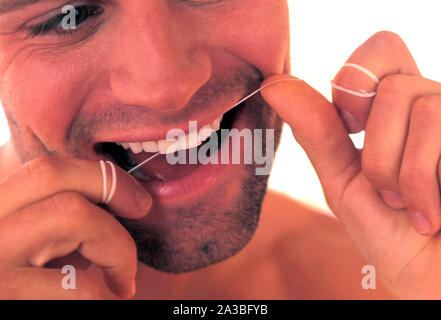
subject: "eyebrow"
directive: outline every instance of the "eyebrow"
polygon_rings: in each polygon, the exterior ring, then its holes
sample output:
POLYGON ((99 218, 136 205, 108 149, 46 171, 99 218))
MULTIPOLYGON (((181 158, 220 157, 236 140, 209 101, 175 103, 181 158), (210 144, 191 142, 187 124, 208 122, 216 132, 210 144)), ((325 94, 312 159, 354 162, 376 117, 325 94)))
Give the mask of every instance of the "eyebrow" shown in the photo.
POLYGON ((49 1, 47 0, 0 0, 0 15, 1 15, 14 11, 32 4, 39 3, 37 2, 49 1))

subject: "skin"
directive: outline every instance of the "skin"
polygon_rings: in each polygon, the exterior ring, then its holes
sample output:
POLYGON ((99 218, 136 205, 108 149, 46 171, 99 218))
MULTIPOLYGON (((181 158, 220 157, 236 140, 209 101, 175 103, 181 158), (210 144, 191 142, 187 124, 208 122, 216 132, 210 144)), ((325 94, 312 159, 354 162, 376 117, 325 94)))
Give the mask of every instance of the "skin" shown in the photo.
MULTIPOLYGON (((52 11, 59 12, 56 5, 48 1, 16 11, 3 17, 0 26, 2 31, 0 71, 1 77, 0 94, 11 128, 15 148, 23 162, 46 156, 72 157, 98 161, 105 156, 94 150, 95 143, 104 142, 143 141, 164 139, 166 135, 164 128, 188 127, 188 121, 207 118, 211 121, 227 111, 226 106, 233 104, 253 88, 258 88, 262 80, 270 74, 288 72, 289 50, 288 12, 286 1, 278 1, 269 7, 248 1, 137 1, 129 3, 118 1, 99 6, 103 12, 79 25, 75 34, 59 36, 55 33, 28 38, 29 27, 42 22, 48 18, 35 18, 39 14, 52 11), (150 12, 148 22, 140 12, 150 12), (230 15, 231 24, 225 24, 225 15, 230 15), (54 91, 53 95, 38 94, 47 90, 54 91), (252 32, 261 35, 257 38, 246 36, 252 32), (16 87, 24 87, 20 94, 16 91, 16 87), (32 18, 24 27, 17 27, 32 18), (263 19, 268 20, 264 25, 259 23, 263 19), (280 20, 268 19, 276 15, 280 20), (254 6, 252 14, 247 9, 254 6), (251 48, 261 49, 258 53, 251 48)), ((139 259, 158 270, 175 273, 195 270, 227 258, 241 250, 251 238, 256 226, 267 177, 261 178, 254 176, 252 167, 234 166, 211 188, 203 194, 177 204, 165 203, 157 196, 150 215, 137 221, 122 221, 137 243, 139 259), (255 188, 260 194, 247 195, 242 190, 255 188)), ((259 98, 249 108, 248 127, 280 129, 281 123, 272 110, 259 98)))
MULTIPOLYGON (((198 229, 200 236, 218 238, 233 228, 225 213, 234 207, 239 213, 245 197, 246 168, 239 166, 228 171, 201 203, 194 199, 177 207, 162 204, 122 169, 117 168, 118 190, 107 208, 99 205, 101 198, 101 173, 92 144, 116 132, 123 136, 129 125, 139 131, 149 124, 183 123, 197 113, 222 111, 223 106, 247 93, 248 85, 257 81, 252 71, 257 69, 266 83, 289 76, 289 52, 288 13, 285 1, 240 0, 208 2, 195 6, 179 1, 114 1, 103 14, 105 20, 98 31, 88 37, 87 26, 73 38, 50 36, 25 39, 24 33, 7 22, 18 23, 54 7, 50 1, 18 10, 0 18, 0 94, 11 128, 13 141, 1 150, 0 214, 1 298, 241 298, 438 298, 440 294, 437 273, 440 263, 437 232, 440 228, 438 150, 436 133, 439 125, 441 84, 423 78, 406 46, 397 35, 387 32, 377 33, 353 53, 348 61, 365 66, 381 79, 379 87, 357 70, 342 68, 334 80, 340 85, 352 89, 378 90, 373 99, 357 98, 335 90, 332 104, 302 81, 283 82, 261 92, 266 105, 253 101, 253 106, 264 113, 267 128, 278 128, 276 113, 290 126, 296 139, 306 151, 320 178, 329 205, 339 222, 288 198, 267 191, 261 212, 260 226, 252 239, 255 227, 245 228, 236 242, 220 242, 220 253, 210 259, 184 259, 197 254, 187 242, 179 248, 180 239, 190 236, 171 223, 183 212, 197 208, 202 215, 216 208, 217 225, 198 229), (169 225, 166 242, 171 250, 179 249, 176 260, 165 259, 154 267, 173 272, 199 270, 175 275, 164 274, 137 262, 137 241, 114 217, 133 219, 155 231, 169 225), (59 284, 63 276, 58 268, 68 263, 78 266, 77 290, 63 290, 59 284), (361 289, 361 267, 368 263, 375 266, 380 280, 374 292, 361 289), (366 129, 366 147, 361 151, 355 149, 348 135, 349 131, 366 129), (210 92, 217 92, 220 103, 201 109, 210 92), (222 91, 221 82, 241 74, 239 84, 222 91), (353 115, 353 119, 343 115, 343 110, 353 115), (147 20, 141 12, 150 12, 147 20), (226 189, 235 191, 224 195, 226 189)), ((249 126, 257 126, 257 120, 250 114, 249 126)), ((203 216, 197 215, 194 219, 196 227, 203 216)))

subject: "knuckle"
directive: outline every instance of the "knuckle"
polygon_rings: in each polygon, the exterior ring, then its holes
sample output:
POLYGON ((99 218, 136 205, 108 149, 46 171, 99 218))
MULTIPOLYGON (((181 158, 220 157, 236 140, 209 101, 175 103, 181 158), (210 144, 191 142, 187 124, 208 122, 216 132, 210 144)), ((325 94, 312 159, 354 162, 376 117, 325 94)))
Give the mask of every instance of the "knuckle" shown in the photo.
POLYGON ((404 76, 399 74, 390 74, 382 79, 379 84, 378 87, 378 95, 390 95, 394 96, 398 93, 402 93, 403 89, 404 76))
POLYGON ((58 173, 60 172, 58 167, 57 162, 54 158, 50 157, 40 157, 27 162, 24 166, 24 174, 32 178, 38 179, 42 181, 47 181, 48 183, 52 183, 57 180, 58 173))
POLYGON ((404 186, 409 184, 415 177, 416 175, 414 170, 410 170, 409 167, 405 167, 407 168, 402 168, 402 170, 400 170, 399 178, 399 182, 400 186, 404 186))
POLYGON ((411 162, 403 166, 400 171, 398 181, 399 179, 400 188, 403 193, 410 192, 410 190, 418 189, 423 188, 428 184, 426 183, 435 177, 431 170, 426 170, 426 168, 415 161, 411 161, 411 162))
POLYGON ((90 212, 87 200, 83 196, 78 193, 69 191, 57 194, 50 198, 50 205, 54 208, 53 213, 58 216, 62 215, 63 223, 65 225, 71 227, 76 225, 80 227, 89 218, 90 212))
POLYGON ((78 284, 78 288, 80 293, 81 299, 90 300, 97 300, 102 298, 100 288, 93 277, 86 272, 79 272, 79 279, 80 283, 78 284))
POLYGON ((411 118, 416 119, 420 121, 432 121, 435 119, 441 119, 441 96, 430 95, 432 96, 423 96, 418 98, 413 105, 411 112, 411 118))
POLYGON ((361 163, 363 172, 364 172, 370 182, 380 187, 380 184, 385 184, 384 188, 389 185, 391 181, 393 181, 396 176, 396 169, 391 162, 383 160, 388 158, 375 155, 363 155, 361 163))
MULTIPOLYGON (((306 137, 299 135, 297 132, 297 137, 298 141, 305 145, 308 145, 312 147, 317 147, 326 144, 334 139, 337 132, 335 128, 341 120, 336 115, 325 112, 318 112, 314 116, 314 122, 318 125, 314 128, 309 128, 308 136, 304 139, 306 137)), ((293 132, 295 132, 296 128, 293 128, 293 132)))

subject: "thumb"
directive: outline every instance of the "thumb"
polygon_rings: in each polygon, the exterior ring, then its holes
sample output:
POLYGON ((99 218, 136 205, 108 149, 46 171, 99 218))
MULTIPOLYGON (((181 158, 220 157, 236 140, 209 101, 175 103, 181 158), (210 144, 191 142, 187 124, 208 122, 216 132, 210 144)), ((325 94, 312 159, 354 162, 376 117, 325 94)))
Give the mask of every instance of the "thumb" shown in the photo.
MULTIPOLYGON (((338 212, 338 201, 349 182, 361 171, 360 157, 334 105, 313 88, 300 79, 296 81, 279 82, 264 89, 261 94, 265 100, 291 128, 295 138, 305 151, 318 175, 330 208, 338 212)), ((268 78, 263 82, 262 87, 274 81, 285 79, 296 79, 288 75, 275 75, 268 78)))

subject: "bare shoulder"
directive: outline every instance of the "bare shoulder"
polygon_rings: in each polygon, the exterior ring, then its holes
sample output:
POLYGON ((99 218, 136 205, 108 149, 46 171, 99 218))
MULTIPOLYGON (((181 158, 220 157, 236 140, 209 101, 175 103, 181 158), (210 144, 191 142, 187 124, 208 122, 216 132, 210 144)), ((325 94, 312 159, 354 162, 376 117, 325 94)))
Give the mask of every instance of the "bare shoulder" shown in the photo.
POLYGON ((309 206, 288 196, 275 192, 269 191, 263 205, 260 232, 271 238, 266 240, 269 246, 266 250, 272 261, 276 261, 281 277, 280 281, 285 284, 284 288, 288 297, 307 299, 376 299, 391 298, 387 292, 378 280, 376 290, 364 290, 360 284, 364 275, 360 272, 366 263, 354 247, 341 224, 330 214, 309 206))

